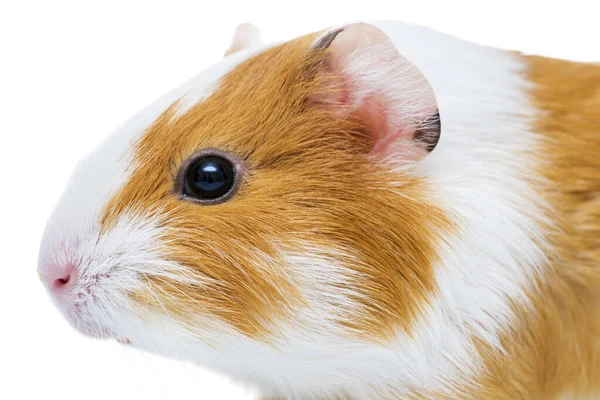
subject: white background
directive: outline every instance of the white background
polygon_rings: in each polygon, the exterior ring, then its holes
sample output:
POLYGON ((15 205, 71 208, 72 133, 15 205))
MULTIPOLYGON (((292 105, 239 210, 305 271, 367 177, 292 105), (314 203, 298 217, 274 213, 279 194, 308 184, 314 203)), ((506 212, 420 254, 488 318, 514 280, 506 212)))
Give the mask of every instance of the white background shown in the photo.
POLYGON ((252 392, 232 384, 229 380, 197 367, 151 356, 121 345, 84 338, 71 329, 55 309, 44 292, 35 272, 38 246, 45 221, 59 195, 76 160, 141 107, 220 58, 237 23, 248 21, 259 25, 267 41, 282 40, 337 24, 362 19, 396 19, 424 25, 484 44, 563 58, 600 61, 600 7, 597 1, 420 1, 286 1, 271 2, 235 1, 35 1, 1 0, 0 7, 0 252, 0 399, 238 399, 253 398, 252 392))

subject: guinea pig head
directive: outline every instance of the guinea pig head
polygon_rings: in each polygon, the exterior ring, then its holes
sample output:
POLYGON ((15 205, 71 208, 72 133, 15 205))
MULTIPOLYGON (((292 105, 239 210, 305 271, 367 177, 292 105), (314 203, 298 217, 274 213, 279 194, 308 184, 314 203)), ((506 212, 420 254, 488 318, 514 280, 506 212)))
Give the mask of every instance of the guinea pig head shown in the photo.
POLYGON ((434 149, 440 136, 440 120, 434 92, 423 74, 398 52, 386 34, 370 24, 354 24, 299 38, 276 46, 236 51, 184 86, 172 92, 128 122, 80 164, 47 226, 40 253, 40 276, 71 323, 90 335, 128 339, 139 347, 228 369, 251 370, 261 374, 268 368, 260 357, 279 357, 292 352, 305 364, 322 360, 329 351, 342 352, 344 343, 384 343, 400 333, 410 338, 411 330, 435 289, 436 242, 450 223, 429 194, 427 182, 415 172, 417 164, 434 149), (230 360, 248 356, 244 363, 230 360))

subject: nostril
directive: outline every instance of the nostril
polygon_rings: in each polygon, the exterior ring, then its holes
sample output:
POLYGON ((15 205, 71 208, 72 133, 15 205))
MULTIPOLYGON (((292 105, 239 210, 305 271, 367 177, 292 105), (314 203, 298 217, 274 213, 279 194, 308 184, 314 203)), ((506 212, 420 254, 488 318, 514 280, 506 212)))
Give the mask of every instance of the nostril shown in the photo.
POLYGON ((67 284, 68 284, 71 279, 71 275, 69 274, 67 274, 67 275, 61 278, 56 279, 54 283, 54 285, 57 289, 58 288, 67 284))

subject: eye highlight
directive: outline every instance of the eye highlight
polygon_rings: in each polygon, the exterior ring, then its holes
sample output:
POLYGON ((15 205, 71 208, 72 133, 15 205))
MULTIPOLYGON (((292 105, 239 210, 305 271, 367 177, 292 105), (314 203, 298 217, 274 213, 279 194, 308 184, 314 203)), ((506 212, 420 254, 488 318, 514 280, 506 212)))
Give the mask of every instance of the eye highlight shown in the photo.
POLYGON ((243 164, 235 157, 227 153, 218 150, 206 149, 195 154, 191 157, 182 165, 177 178, 176 187, 176 191, 180 193, 185 200, 190 200, 206 204, 215 204, 224 202, 231 198, 239 188, 243 171, 243 164))

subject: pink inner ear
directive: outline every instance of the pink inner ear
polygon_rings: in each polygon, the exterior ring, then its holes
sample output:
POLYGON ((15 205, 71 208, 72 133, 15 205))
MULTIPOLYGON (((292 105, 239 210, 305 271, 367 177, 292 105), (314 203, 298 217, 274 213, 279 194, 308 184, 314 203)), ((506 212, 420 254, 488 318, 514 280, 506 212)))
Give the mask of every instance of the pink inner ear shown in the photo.
MULTIPOLYGON (((311 99, 313 104, 331 109, 344 117, 356 117, 365 128, 374 145, 369 153, 379 159, 386 158, 398 150, 399 144, 406 148, 414 135, 416 130, 408 120, 400 118, 394 118, 382 95, 375 93, 370 94, 361 98, 355 98, 359 92, 353 82, 349 82, 349 77, 345 77, 340 74, 332 77, 328 77, 328 91, 313 95, 311 99)), ((419 148, 405 149, 401 152, 405 158, 412 159, 414 154, 416 160, 426 153, 419 148)))
POLYGON ((405 120, 399 119, 392 121, 389 108, 382 99, 380 95, 373 94, 362 99, 356 110, 356 115, 369 133, 374 144, 370 153, 378 157, 384 158, 394 152, 394 145, 400 141, 410 141, 413 137, 415 132, 415 128, 405 120))

